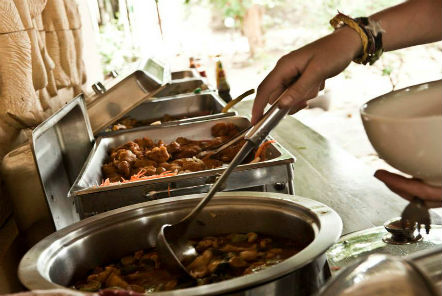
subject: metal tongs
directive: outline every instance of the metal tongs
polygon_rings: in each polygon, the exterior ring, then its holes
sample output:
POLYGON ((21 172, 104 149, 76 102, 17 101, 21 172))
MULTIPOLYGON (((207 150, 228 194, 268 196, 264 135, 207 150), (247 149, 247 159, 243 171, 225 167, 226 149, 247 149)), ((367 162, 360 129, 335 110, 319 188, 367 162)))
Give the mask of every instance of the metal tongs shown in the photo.
POLYGON ((173 270, 180 270, 192 276, 184 266, 191 262, 197 257, 197 253, 194 247, 188 243, 188 239, 187 235, 189 226, 216 193, 221 190, 222 186, 233 170, 246 158, 248 154, 266 138, 269 133, 281 120, 289 111, 289 108, 280 109, 278 106, 281 95, 257 123, 245 134, 244 138, 246 142, 231 162, 206 195, 190 213, 177 223, 172 225, 168 224, 163 225, 157 236, 157 248, 162 261, 166 266, 173 270))
POLYGON ((401 225, 403 229, 414 227, 417 222, 417 227, 419 234, 420 232, 421 225, 425 225, 425 230, 428 235, 431 227, 431 219, 429 211, 425 204, 425 202, 417 197, 414 197, 407 206, 406 206, 401 215, 401 225))

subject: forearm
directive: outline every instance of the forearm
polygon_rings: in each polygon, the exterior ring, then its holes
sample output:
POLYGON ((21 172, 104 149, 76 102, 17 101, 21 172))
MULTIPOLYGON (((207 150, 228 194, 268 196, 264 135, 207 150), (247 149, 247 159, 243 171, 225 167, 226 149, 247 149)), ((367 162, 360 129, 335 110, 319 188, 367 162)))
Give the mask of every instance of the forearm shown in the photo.
POLYGON ((371 16, 372 19, 379 22, 384 31, 383 36, 383 47, 385 51, 389 51, 406 47, 438 41, 442 39, 442 0, 411 0, 379 12, 371 16))

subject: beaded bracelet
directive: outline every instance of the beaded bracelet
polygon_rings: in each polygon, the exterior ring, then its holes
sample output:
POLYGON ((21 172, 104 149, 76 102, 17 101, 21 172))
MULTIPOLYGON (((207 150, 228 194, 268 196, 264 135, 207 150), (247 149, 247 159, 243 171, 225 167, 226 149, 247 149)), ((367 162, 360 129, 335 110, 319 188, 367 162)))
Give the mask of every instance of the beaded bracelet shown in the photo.
POLYGON ((345 25, 351 28, 358 33, 361 39, 363 50, 363 52, 361 56, 354 59, 353 61, 357 63, 366 65, 368 62, 371 66, 381 56, 383 52, 382 43, 382 34, 383 30, 378 23, 368 18, 364 17, 354 19, 343 14, 339 12, 331 21, 330 19, 330 24, 336 29, 340 28, 345 25))

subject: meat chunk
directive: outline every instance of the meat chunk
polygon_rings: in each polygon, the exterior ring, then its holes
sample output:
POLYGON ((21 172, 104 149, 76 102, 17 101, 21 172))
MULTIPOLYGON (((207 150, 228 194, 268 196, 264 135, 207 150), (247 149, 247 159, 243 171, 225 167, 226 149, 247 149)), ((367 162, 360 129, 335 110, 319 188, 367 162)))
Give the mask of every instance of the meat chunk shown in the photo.
POLYGON ((154 147, 151 151, 147 152, 146 153, 146 157, 149 159, 154 161, 158 163, 166 162, 170 157, 170 155, 167 150, 166 146, 163 145, 159 147, 154 147))
POLYGON ((144 137, 145 138, 140 138, 133 141, 138 144, 140 148, 144 150, 153 148, 154 146, 154 142, 150 138, 144 137))
POLYGON ((174 154, 181 151, 181 146, 178 142, 174 141, 172 142, 168 145, 165 147, 167 147, 167 151, 171 154, 174 154))
POLYGON ((102 166, 102 172, 104 177, 109 179, 111 183, 112 182, 115 182, 120 181, 122 177, 113 163, 107 163, 102 166))
POLYGON ((141 168, 149 166, 157 167, 158 166, 157 162, 156 162, 152 160, 143 158, 144 159, 137 159, 134 164, 135 167, 137 168, 141 168))
POLYGON ((222 166, 223 164, 223 162, 217 159, 213 159, 209 157, 210 158, 203 158, 202 160, 207 168, 210 169, 216 168, 222 166))
POLYGON ((181 147, 181 151, 176 155, 177 160, 179 158, 190 158, 195 156, 199 154, 202 150, 202 148, 198 145, 194 144, 190 144, 181 147))
POLYGON ((223 136, 232 137, 238 134, 239 132, 238 128, 232 123, 227 123, 221 122, 212 126, 211 131, 212 136, 217 137, 223 136))
POLYGON ((122 149, 126 149, 129 150, 138 157, 141 158, 143 155, 143 153, 138 144, 132 141, 131 141, 121 146, 122 149))
POLYGON ((223 162, 227 163, 231 162, 233 158, 234 158, 241 148, 244 145, 245 141, 241 141, 227 148, 219 153, 216 157, 218 159, 222 161, 223 162))
POLYGON ((193 172, 203 170, 206 168, 205 164, 202 160, 195 157, 191 158, 185 158, 180 160, 182 161, 181 163, 182 169, 185 171, 191 171, 193 172))
POLYGON ((209 250, 205 250, 202 255, 198 256, 192 263, 187 266, 187 268, 192 276, 195 278, 201 278, 208 274, 209 271, 208 266, 210 262, 213 257, 213 253, 210 249, 209 250))

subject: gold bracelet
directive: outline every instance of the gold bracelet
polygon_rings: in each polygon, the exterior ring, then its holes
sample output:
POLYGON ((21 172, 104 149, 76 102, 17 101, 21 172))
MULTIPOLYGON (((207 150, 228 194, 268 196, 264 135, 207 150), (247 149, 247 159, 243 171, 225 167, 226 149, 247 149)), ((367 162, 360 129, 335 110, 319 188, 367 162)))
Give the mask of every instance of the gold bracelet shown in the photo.
POLYGON ((355 58, 353 61, 360 64, 365 64, 367 60, 369 55, 368 50, 368 37, 364 30, 363 30, 355 20, 339 12, 338 13, 334 18, 330 20, 330 23, 333 27, 335 29, 341 28, 342 26, 346 25, 348 26, 358 33, 361 39, 363 48, 363 54, 359 57, 355 58))

